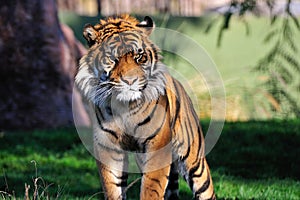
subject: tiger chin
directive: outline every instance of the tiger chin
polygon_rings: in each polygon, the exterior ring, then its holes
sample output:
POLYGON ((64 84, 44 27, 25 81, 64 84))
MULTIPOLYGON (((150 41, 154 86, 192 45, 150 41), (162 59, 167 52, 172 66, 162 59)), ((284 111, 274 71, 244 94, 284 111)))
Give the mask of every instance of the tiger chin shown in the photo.
POLYGON ((205 158, 204 145, 204 139, 197 115, 190 99, 181 84, 169 74, 165 66, 162 62, 159 48, 148 38, 154 28, 154 24, 151 18, 147 16, 140 22, 135 18, 128 15, 124 15, 117 17, 109 17, 95 25, 87 24, 84 28, 83 35, 89 44, 89 52, 81 58, 75 82, 83 97, 89 103, 89 112, 93 126, 94 155, 97 159, 97 163, 103 190, 105 194, 105 198, 111 200, 126 199, 127 182, 129 162, 128 156, 133 153, 137 164, 142 175, 140 195, 140 199, 144 200, 163 199, 178 199, 178 181, 180 172, 192 190, 195 199, 216 199, 209 168, 205 158))

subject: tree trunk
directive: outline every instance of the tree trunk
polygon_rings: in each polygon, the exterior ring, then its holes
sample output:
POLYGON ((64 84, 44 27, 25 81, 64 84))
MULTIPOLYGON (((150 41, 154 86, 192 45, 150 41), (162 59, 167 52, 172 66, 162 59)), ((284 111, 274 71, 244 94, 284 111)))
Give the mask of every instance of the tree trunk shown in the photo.
MULTIPOLYGON (((73 81, 78 59, 85 51, 74 38, 67 27, 61 28, 58 20, 55 0, 11 0, 7 1, 3 1, 0 6, 0 70, 0 129, 21 129, 44 128, 64 126, 69 126, 73 124, 72 107, 72 99, 73 81)), ((81 116, 85 117, 84 112, 81 116)))
POLYGON ((102 13, 101 14, 102 8, 101 0, 97 0, 97 5, 98 15, 101 15, 102 13))

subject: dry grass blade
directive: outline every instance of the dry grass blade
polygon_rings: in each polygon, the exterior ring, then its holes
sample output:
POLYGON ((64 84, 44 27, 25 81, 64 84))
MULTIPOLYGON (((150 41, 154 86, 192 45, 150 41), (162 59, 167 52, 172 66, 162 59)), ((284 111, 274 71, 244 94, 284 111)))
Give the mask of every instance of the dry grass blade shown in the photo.
MULTIPOLYGON (((136 179, 132 182, 125 188, 124 193, 128 193, 126 192, 136 183, 140 180, 141 180, 141 177, 140 177, 136 179)), ((121 196, 120 197, 121 199, 121 196)))
POLYGON ((24 200, 30 200, 29 195, 30 185, 27 185, 27 183, 25 183, 25 193, 24 200))
POLYGON ((126 192, 136 183, 140 180, 141 180, 141 177, 140 177, 136 179, 132 182, 126 187, 125 192, 126 192))
POLYGON ((94 197, 100 194, 104 194, 104 192, 98 192, 92 195, 92 196, 87 199, 90 200, 94 197))

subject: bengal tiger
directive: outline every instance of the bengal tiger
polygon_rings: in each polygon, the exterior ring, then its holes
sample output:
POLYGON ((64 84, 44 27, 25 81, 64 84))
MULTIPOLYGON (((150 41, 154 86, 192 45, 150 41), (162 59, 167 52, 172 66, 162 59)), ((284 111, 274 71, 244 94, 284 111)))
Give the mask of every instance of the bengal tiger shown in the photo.
POLYGON ((81 58, 78 71, 75 78, 75 83, 85 99, 89 104, 89 112, 92 120, 94 151, 96 158, 102 186, 106 199, 112 200, 121 199, 126 199, 126 192, 128 173, 128 156, 129 152, 135 152, 135 160, 140 169, 142 176, 140 194, 140 199, 144 200, 163 199, 178 199, 178 188, 179 170, 193 192, 195 199, 216 199, 209 167, 206 161, 204 150, 204 139, 197 115, 191 101, 182 85, 168 73, 166 66, 161 61, 160 49, 148 38, 154 28, 154 21, 147 15, 141 23, 134 17, 127 15, 122 15, 117 17, 109 17, 95 25, 87 24, 84 28, 83 34, 89 45, 88 53, 81 58))

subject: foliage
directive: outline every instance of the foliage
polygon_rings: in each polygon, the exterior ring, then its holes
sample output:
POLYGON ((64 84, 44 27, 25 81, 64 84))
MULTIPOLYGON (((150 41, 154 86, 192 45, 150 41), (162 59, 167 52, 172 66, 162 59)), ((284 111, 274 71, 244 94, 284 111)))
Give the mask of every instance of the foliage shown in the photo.
MULTIPOLYGON (((300 117, 300 105, 298 100, 300 96, 300 80, 298 75, 300 71, 300 62, 297 58, 299 52, 296 43, 298 38, 295 37, 296 32, 300 32, 300 24, 296 16, 292 11, 291 7, 294 1, 292 0, 286 0, 285 7, 283 12, 274 12, 274 8, 278 1, 274 0, 268 0, 264 2, 256 0, 247 0, 239 1, 233 0, 228 7, 228 9, 221 15, 223 19, 222 25, 220 27, 217 41, 217 45, 220 47, 225 30, 229 29, 230 24, 232 17, 236 14, 244 24, 246 29, 246 33, 249 34, 250 30, 250 26, 245 17, 247 13, 253 13, 257 15, 265 14, 259 10, 259 6, 267 7, 269 9, 270 17, 270 29, 265 37, 264 42, 266 44, 273 44, 273 46, 269 52, 259 60, 254 68, 255 71, 268 75, 268 80, 263 84, 268 90, 263 92, 266 97, 268 104, 264 106, 264 109, 283 116, 284 117, 300 117), (280 26, 276 25, 280 22, 280 26)), ((217 19, 215 19, 206 27, 206 32, 209 32, 217 19)))
POLYGON ((280 23, 282 28, 276 28, 272 26, 269 33, 266 36, 264 40, 265 43, 270 43, 274 44, 272 48, 269 53, 262 58, 256 65, 255 70, 262 72, 269 75, 269 80, 265 83, 269 89, 269 91, 273 96, 277 102, 282 106, 280 107, 272 106, 273 111, 280 111, 286 115, 293 113, 295 117, 300 117, 300 106, 299 102, 300 92, 300 81, 299 77, 300 67, 300 63, 297 59, 299 52, 297 46, 295 45, 298 39, 299 38, 294 37, 296 31, 300 31, 300 26, 298 21, 295 16, 291 13, 289 7, 288 3, 286 7, 286 12, 288 16, 280 19, 274 14, 271 24, 280 23), (287 106, 284 107, 284 102, 288 102, 287 106))
MULTIPOLYGON (((300 185, 299 161, 298 156, 300 152, 298 147, 300 143, 300 120, 295 121, 271 121, 231 123, 226 123, 221 137, 213 150, 207 156, 211 169, 218 199, 296 199, 300 197, 299 189, 300 185)), ((24 184, 30 185, 28 196, 33 197, 36 190, 39 199, 102 199, 104 195, 101 191, 95 162, 93 158, 83 146, 77 134, 75 129, 58 129, 54 130, 39 130, 31 132, 5 132, 0 135, 0 167, 1 171, 0 180, 0 198, 7 199, 22 199, 25 195, 24 184)), ((140 180, 136 173, 128 177, 130 185, 127 192, 129 199, 138 199, 140 180)), ((180 183, 180 199, 192 199, 192 195, 186 183, 181 178, 180 183)), ((208 121, 201 123, 206 131, 208 127, 208 121)))

